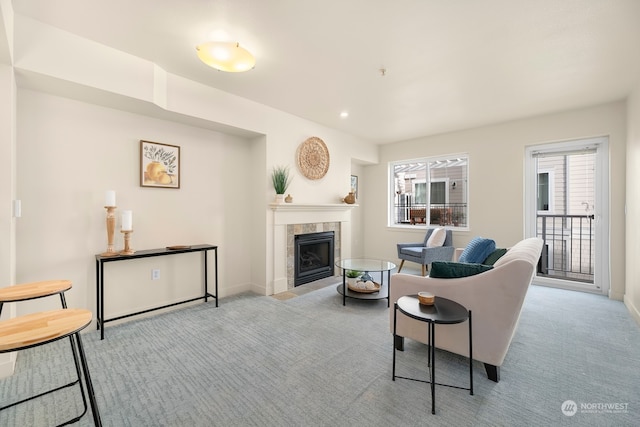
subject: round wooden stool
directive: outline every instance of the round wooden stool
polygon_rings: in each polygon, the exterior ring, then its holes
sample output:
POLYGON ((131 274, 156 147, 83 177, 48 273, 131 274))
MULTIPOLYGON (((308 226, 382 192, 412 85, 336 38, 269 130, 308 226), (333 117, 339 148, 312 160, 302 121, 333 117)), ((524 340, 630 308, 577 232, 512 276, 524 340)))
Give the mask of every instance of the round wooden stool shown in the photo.
POLYGON ((71 340, 72 351, 78 379, 71 383, 3 407, 0 410, 8 408, 75 384, 79 384, 84 407, 83 412, 78 416, 59 425, 71 424, 78 421, 87 411, 86 399, 81 377, 83 372, 95 425, 101 427, 101 422, 84 350, 79 332, 92 322, 92 314, 89 310, 81 309, 69 309, 65 308, 21 316, 8 320, 0 322, 0 353, 18 351, 47 344, 67 337, 71 340))
POLYGON ((56 295, 60 296, 61 304, 64 310, 59 310, 17 317, 0 323, 0 353, 16 351, 49 343, 62 338, 69 337, 78 379, 53 389, 8 405, 0 407, 0 411, 76 384, 80 386, 84 409, 81 415, 62 424, 65 425, 78 421, 87 411, 86 399, 81 379, 80 364, 84 371, 95 423, 101 425, 90 378, 79 333, 83 329, 91 322, 92 317, 90 312, 86 310, 66 310, 67 306, 64 293, 72 287, 72 282, 68 280, 50 280, 21 284, 0 288, 0 316, 4 303, 19 302, 56 295), (77 337, 77 351, 76 348, 75 337, 77 337), (80 362, 77 356, 80 352, 80 362))
POLYGON ((59 294, 61 299, 62 307, 66 309, 66 302, 64 298, 64 292, 72 288, 72 282, 69 280, 51 280, 20 284, 0 288, 0 316, 2 313, 3 304, 6 303, 23 301, 45 297, 59 294))

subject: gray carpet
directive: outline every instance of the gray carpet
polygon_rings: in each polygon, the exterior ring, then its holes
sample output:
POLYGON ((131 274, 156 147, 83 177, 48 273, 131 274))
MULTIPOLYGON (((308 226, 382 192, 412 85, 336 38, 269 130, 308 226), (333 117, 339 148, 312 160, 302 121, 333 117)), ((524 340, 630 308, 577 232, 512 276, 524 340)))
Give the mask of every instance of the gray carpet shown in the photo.
MULTIPOLYGON (((391 381, 392 344, 386 301, 348 301, 345 308, 333 285, 285 300, 247 294, 222 299, 218 309, 212 304, 200 304, 106 328, 106 339, 101 342, 95 329, 83 335, 104 426, 346 426, 445 425, 466 426, 637 425, 640 418, 640 328, 630 317, 622 303, 599 296, 532 286, 527 297, 521 321, 503 367, 499 384, 488 380, 481 363, 474 364, 475 396, 464 390, 442 387, 436 389, 436 415, 431 415, 428 384, 400 379, 391 381), (566 400, 576 401, 577 414, 565 416, 560 409, 566 400)), ((67 340, 23 352, 19 356, 15 375, 0 381, 0 402, 17 399, 71 378, 67 340)), ((79 411, 77 387, 0 413, 0 426, 52 426, 79 411)), ((462 357, 440 351, 436 352, 438 382, 468 385, 468 366, 462 357)), ((426 346, 407 340, 405 352, 398 352, 398 375, 426 378, 426 346)), ((93 425, 88 414, 77 425, 93 425)))

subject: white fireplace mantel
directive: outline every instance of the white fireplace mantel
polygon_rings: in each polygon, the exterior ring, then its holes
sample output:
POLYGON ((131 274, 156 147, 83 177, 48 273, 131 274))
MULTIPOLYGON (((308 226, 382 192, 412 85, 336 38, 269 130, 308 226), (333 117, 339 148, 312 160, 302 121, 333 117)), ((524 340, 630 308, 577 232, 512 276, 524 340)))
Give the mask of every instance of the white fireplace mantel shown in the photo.
POLYGON ((324 211, 326 210, 333 211, 338 210, 338 211, 351 209, 360 205, 354 204, 348 204, 344 203, 334 204, 305 204, 283 203, 270 203, 270 208, 275 211, 316 211, 320 210, 324 211))
POLYGON ((359 205, 355 204, 338 203, 334 204, 306 204, 284 203, 272 203, 268 206, 273 212, 273 274, 267 294, 282 292, 288 290, 287 271, 287 226, 293 224, 340 223, 341 249, 342 256, 349 256, 351 251, 351 210, 359 205))
POLYGON ((274 225, 283 225, 300 223, 323 222, 330 222, 335 221, 340 222, 349 221, 351 209, 358 206, 357 204, 347 204, 343 203, 337 204, 305 204, 283 203, 272 203, 268 206, 274 211, 274 225))

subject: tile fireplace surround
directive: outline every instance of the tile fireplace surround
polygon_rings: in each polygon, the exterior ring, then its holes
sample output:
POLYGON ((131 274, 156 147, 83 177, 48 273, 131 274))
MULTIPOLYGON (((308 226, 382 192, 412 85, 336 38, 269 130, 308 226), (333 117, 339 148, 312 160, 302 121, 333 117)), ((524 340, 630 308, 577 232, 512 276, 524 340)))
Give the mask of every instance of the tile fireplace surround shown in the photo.
POLYGON ((290 204, 286 203, 278 204, 273 203, 269 205, 273 212, 273 279, 272 294, 283 292, 294 288, 294 265, 293 256, 294 235, 327 231, 335 231, 335 259, 350 257, 351 253, 351 209, 358 205, 338 204, 290 204))

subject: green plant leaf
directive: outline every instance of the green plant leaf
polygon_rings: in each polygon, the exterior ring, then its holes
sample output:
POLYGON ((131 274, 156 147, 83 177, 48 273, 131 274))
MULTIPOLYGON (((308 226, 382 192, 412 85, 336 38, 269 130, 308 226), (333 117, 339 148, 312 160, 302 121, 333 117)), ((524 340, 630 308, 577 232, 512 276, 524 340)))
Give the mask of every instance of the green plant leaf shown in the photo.
POLYGON ((274 188, 277 194, 284 194, 290 184, 292 178, 290 176, 289 172, 289 168, 285 166, 274 166, 272 174, 272 180, 274 188))

